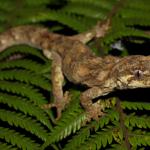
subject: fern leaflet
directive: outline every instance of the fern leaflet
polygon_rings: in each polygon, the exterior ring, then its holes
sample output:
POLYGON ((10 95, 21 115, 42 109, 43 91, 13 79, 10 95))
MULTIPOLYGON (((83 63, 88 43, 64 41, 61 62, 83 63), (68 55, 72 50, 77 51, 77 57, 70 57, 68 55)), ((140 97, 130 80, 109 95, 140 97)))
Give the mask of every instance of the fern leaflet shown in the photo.
POLYGON ((15 125, 14 126, 23 128, 24 129, 27 131, 31 132, 31 133, 36 135, 41 139, 45 141, 46 141, 47 137, 48 139, 48 135, 47 132, 49 131, 43 130, 45 129, 41 126, 42 125, 35 120, 30 118, 32 117, 25 117, 27 116, 20 114, 22 113, 18 113, 10 111, 3 109, 1 109, 0 112, 0 119, 3 121, 8 122, 11 126, 15 125))
POLYGON ((139 116, 141 117, 133 115, 129 115, 127 116, 126 117, 125 124, 127 127, 131 127, 146 128, 150 128, 150 118, 147 116, 139 116))
POLYGON ((51 125, 48 117, 44 111, 44 110, 41 109, 33 104, 32 102, 22 98, 16 96, 12 96, 7 94, 0 93, 0 103, 6 104, 10 107, 12 107, 16 110, 22 111, 26 116, 27 114, 33 117, 35 117, 35 118, 46 126, 47 126, 47 128, 51 130, 52 128, 52 126, 51 125))
POLYGON ((24 69, 37 73, 35 74, 42 74, 48 72, 50 72, 51 64, 51 62, 47 62, 47 63, 43 65, 39 63, 38 63, 35 61, 28 59, 23 59, 21 60, 15 60, 3 62, 1 62, 0 69, 11 69, 16 68, 21 69, 19 68, 24 69))
POLYGON ((47 102, 46 100, 41 93, 39 93, 37 89, 33 88, 31 85, 23 84, 25 83, 12 82, 14 83, 7 81, 0 81, 0 88, 2 91, 11 92, 11 93, 20 95, 24 97, 27 97, 28 98, 36 104, 39 105, 41 105, 47 102))
POLYGON ((0 80, 12 80, 16 79, 15 80, 23 82, 28 84, 29 83, 34 85, 38 87, 40 87, 46 90, 51 91, 51 86, 49 82, 47 81, 49 80, 43 79, 45 78, 41 76, 26 70, 21 70, 22 69, 18 70, 5 70, 0 72, 0 80))
POLYGON ((37 150, 41 150, 39 146, 40 145, 34 142, 34 141, 29 138, 24 136, 25 135, 22 135, 19 133, 11 129, 6 128, 2 127, 0 127, 0 139, 4 139, 6 142, 10 143, 15 146, 16 146, 21 149, 25 150, 28 149, 26 150, 31 150, 35 149, 37 150))
POLYGON ((72 102, 69 106, 69 109, 68 109, 64 112, 62 117, 57 124, 57 126, 53 128, 53 129, 50 134, 49 139, 44 143, 43 148, 44 148, 53 143, 54 142, 56 142, 68 136, 73 132, 74 133, 81 128, 81 127, 86 119, 85 113, 83 111, 80 107, 79 104, 79 92, 74 92, 76 91, 72 92, 73 95, 74 93, 74 96, 72 100, 72 102))
POLYGON ((37 57, 44 61, 46 61, 46 58, 43 56, 41 51, 39 51, 35 48, 25 45, 20 45, 16 46, 13 46, 6 49, 5 51, 1 52, 0 59, 1 60, 6 58, 16 53, 25 54, 32 55, 37 57))

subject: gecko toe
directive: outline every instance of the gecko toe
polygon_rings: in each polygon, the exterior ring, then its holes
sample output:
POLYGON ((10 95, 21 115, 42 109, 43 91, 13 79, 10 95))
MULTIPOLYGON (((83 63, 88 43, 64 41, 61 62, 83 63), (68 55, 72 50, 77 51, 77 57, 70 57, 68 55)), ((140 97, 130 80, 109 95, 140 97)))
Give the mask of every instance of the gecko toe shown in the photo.
POLYGON ((102 110, 100 106, 99 105, 95 105, 93 104, 91 108, 87 111, 87 120, 88 122, 92 120, 92 119, 97 121, 101 118, 100 117, 104 115, 104 111, 103 113, 102 110))
POLYGON ((69 92, 67 90, 64 94, 64 95, 63 99, 59 101, 57 100, 52 103, 42 105, 41 108, 44 109, 49 109, 56 108, 56 120, 59 120, 61 118, 62 112, 69 103, 71 99, 70 98, 69 92))

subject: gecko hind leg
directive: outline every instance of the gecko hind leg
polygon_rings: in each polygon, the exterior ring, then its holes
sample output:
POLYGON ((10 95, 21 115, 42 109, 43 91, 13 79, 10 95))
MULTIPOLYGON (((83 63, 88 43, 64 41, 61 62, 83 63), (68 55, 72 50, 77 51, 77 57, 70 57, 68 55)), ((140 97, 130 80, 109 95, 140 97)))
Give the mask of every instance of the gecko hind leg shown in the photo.
POLYGON ((56 100, 52 103, 45 104, 41 107, 44 109, 47 109, 56 108, 56 114, 57 112, 56 116, 57 114, 56 120, 59 120, 61 118, 62 112, 65 108, 68 103, 70 102, 70 98, 69 93, 67 90, 64 94, 63 99, 62 97, 61 101, 58 101, 58 99, 54 98, 56 100))
POLYGON ((52 91, 54 98, 54 102, 52 103, 46 104, 43 106, 41 107, 47 109, 55 107, 56 109, 57 115, 56 120, 60 119, 62 111, 69 102, 70 100, 68 92, 65 92, 65 94, 63 94, 63 87, 64 77, 62 71, 62 61, 60 55, 55 52, 51 52, 52 66, 51 76, 52 78, 51 77, 52 83, 52 91))

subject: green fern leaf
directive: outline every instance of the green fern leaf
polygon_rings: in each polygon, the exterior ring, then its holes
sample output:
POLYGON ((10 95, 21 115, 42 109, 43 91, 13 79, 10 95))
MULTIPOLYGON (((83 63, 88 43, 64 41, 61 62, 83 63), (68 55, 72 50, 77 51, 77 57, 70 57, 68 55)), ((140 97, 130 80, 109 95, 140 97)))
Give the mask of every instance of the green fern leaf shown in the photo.
POLYGON ((29 6, 33 6, 32 5, 34 6, 41 5, 39 6, 49 4, 52 2, 54 1, 52 0, 25 0, 25 3, 29 5, 29 6))
POLYGON ((111 150, 128 150, 124 143, 122 144, 114 144, 111 146, 111 150))
MULTIPOLYGON (((132 4, 129 0, 126 4, 127 9, 128 8, 137 9, 137 10, 142 9, 143 11, 148 10, 149 10, 150 1, 148 0, 144 0, 144 2, 139 0, 137 1, 138 0, 133 0, 132 4)), ((136 14, 135 13, 135 15, 136 15, 136 14)))
MULTIPOLYGON (((100 149, 102 147, 104 148, 105 147, 109 144, 111 144, 113 139, 112 132, 113 132, 112 129, 104 131, 100 132, 95 133, 97 134, 91 135, 91 137, 87 139, 85 143, 80 146, 79 145, 80 149, 84 150, 89 149, 93 150, 98 149, 100 149)), ((78 148, 77 146, 76 150, 78 148)))
MULTIPOLYGON (((0 127, 0 139, 1 137, 0 149, 13 149, 13 148, 26 150, 35 149, 43 149, 48 146, 49 149, 67 149, 65 150, 88 149, 92 150, 99 149, 109 149, 119 150, 121 149, 126 150, 126 142, 129 140, 132 149, 137 149, 150 146, 149 130, 150 126, 149 120, 149 116, 139 116, 139 110, 143 110, 142 113, 150 110, 150 106, 149 103, 141 102, 121 101, 120 112, 113 106, 105 109, 106 114, 98 121, 91 121, 83 127, 82 126, 86 118, 84 113, 79 104, 79 98, 77 93, 72 92, 73 99, 67 109, 63 111, 61 119, 52 127, 47 115, 52 116, 52 111, 40 109, 37 105, 41 105, 47 103, 43 93, 51 91, 49 85, 51 62, 44 57, 41 51, 34 48, 23 45, 8 48, 8 51, 4 51, 0 57, 1 62, 0 67, 1 71, 0 76, 0 103, 5 108, 0 110, 1 118, 7 125, 11 124, 10 127, 13 125, 18 126, 25 131, 25 135, 3 127, 0 127), (15 55, 17 52, 26 57, 16 60, 10 60, 11 56, 15 55), (39 139, 36 143, 29 138, 28 136, 29 131, 31 133, 39 139), (31 125, 34 121, 32 127, 36 125, 35 129, 30 129, 27 125, 27 120, 31 125), (37 143, 41 144, 40 139, 45 142, 42 148, 37 143), (122 130, 122 125, 126 129, 127 133, 122 130), (46 129, 51 134, 45 133, 46 129), (69 141, 69 143, 65 145, 63 144, 69 141), (129 114, 131 111, 134 115, 129 114), (24 118, 23 122, 19 121, 24 118), (40 131, 36 130, 40 127, 40 131), (11 82, 15 80, 16 82, 11 82)), ((66 0, 61 2, 52 0, 25 0, 22 2, 7 0, 0 0, 0 32, 12 26, 26 24, 34 24, 34 23, 49 27, 51 31, 55 31, 66 34, 66 29, 72 29, 78 32, 82 32, 87 30, 96 24, 97 20, 105 19, 112 9, 118 2, 118 0, 66 0)), ((109 52, 112 44, 119 40, 124 42, 124 39, 136 44, 135 40, 142 41, 142 45, 150 39, 149 29, 150 23, 149 10, 150 0, 134 0, 131 2, 130 0, 126 0, 123 7, 111 18, 112 20, 111 27, 107 35, 101 39, 101 45, 109 52)), ((71 88, 66 85, 67 89, 71 88)))
POLYGON ((80 108, 79 101, 79 92, 75 91, 71 93, 73 94, 73 95, 72 104, 71 102, 67 110, 63 113, 62 117, 57 124, 57 126, 53 128, 53 129, 50 134, 50 136, 46 143, 44 143, 43 148, 44 148, 53 143, 54 142, 56 142, 68 136, 72 133, 74 133, 81 128, 81 127, 85 121, 86 120, 86 116, 82 109, 80 108))
POLYGON ((23 59, 21 60, 16 60, 1 62, 0 69, 5 69, 3 70, 7 69, 11 69, 16 68, 26 69, 30 71, 35 72, 37 74, 42 74, 46 72, 49 72, 51 67, 51 62, 47 62, 47 63, 43 65, 34 61, 27 59, 23 59))
POLYGON ((111 9, 113 5, 118 1, 116 0, 110 0, 109 2, 105 0, 100 0, 102 1, 96 0, 92 1, 94 0, 68 0, 69 2, 76 3, 80 3, 78 4, 82 3, 83 5, 86 4, 97 6, 107 9, 111 9))
POLYGON ((0 139, 3 139, 7 142, 13 145, 13 146, 17 146, 19 148, 23 150, 32 150, 36 149, 37 150, 41 150, 41 147, 40 149, 39 144, 35 143, 34 141, 29 138, 24 136, 25 135, 22 135, 19 133, 11 129, 6 128, 2 127, 0 127, 0 139))
POLYGON ((101 8, 97 6, 82 2, 73 2, 71 3, 70 3, 61 9, 63 11, 67 13, 71 13, 69 14, 74 13, 79 15, 83 15, 90 18, 100 19, 104 19, 105 16, 107 11, 106 10, 102 11, 102 9, 101 8), (99 11, 100 9, 101 9, 101 11, 99 11))
POLYGON ((45 104, 47 102, 46 100, 41 93, 39 93, 37 89, 34 88, 30 85, 29 85, 22 83, 14 82, 4 81, 0 81, 0 88, 1 90, 6 92, 10 92, 14 94, 20 95, 24 97, 27 97, 28 98, 36 104, 39 105, 45 104))
POLYGON ((150 146, 150 134, 149 133, 147 134, 142 134, 138 133, 134 132, 136 133, 131 133, 129 139, 129 141, 132 146, 136 148, 138 146, 142 146, 140 145, 146 146, 150 146))
POLYGON ((35 117, 35 118, 46 126, 47 126, 47 128, 51 130, 52 128, 51 124, 50 123, 49 118, 44 111, 45 110, 43 110, 40 108, 34 105, 33 104, 33 103, 27 100, 16 96, 12 96, 7 94, 0 93, 0 103, 6 104, 10 107, 12 107, 16 110, 22 111, 25 115, 29 114, 30 116, 35 117))
POLYGON ((15 45, 17 46, 13 46, 6 49, 5 51, 1 52, 0 59, 1 60, 6 58, 12 55, 17 53, 24 54, 32 55, 37 57, 44 61, 48 60, 42 55, 42 51, 38 50, 35 48, 25 45, 15 45))
POLYGON ((1 0, 0 3, 0 9, 2 10, 9 11, 14 9, 13 3, 14 2, 10 1, 1 0))
POLYGON ((121 16, 124 20, 125 19, 133 18, 131 19, 136 18, 138 21, 139 19, 139 25, 141 21, 141 17, 142 19, 144 14, 144 18, 147 20, 150 20, 148 13, 150 11, 145 9, 147 8, 145 6, 144 8, 145 10, 136 9, 132 8, 128 8, 123 10, 122 9, 121 16))
MULTIPOLYGON (((2 23, 6 21, 7 20, 6 17, 5 11, 4 11, 0 9, 0 15, 1 13, 0 18, 0 23, 2 23)), ((2 31, 3 31, 3 30, 2 29, 2 31)))
POLYGON ((96 122, 98 121, 94 122, 93 126, 95 127, 95 131, 96 131, 100 128, 102 128, 106 125, 110 123, 110 122, 117 121, 119 120, 119 116, 118 112, 117 112, 113 109, 108 109, 107 111, 106 109, 106 114, 100 118, 98 122, 96 122))
POLYGON ((81 32, 85 31, 94 24, 96 23, 96 19, 92 18, 91 19, 89 17, 84 17, 84 18, 80 16, 78 16, 74 14, 68 14, 63 11, 59 10, 58 11, 52 10, 43 10, 39 11, 35 11, 32 13, 28 11, 25 15, 27 15, 20 20, 16 20, 16 24, 34 23, 36 23, 42 21, 50 20, 53 21, 57 21, 62 24, 66 25, 77 31, 81 32), (89 22, 89 18, 90 20, 89 22))
POLYGON ((89 22, 90 20, 90 18, 95 18, 97 20, 102 20, 106 17, 108 13, 112 8, 113 6, 116 2, 116 0, 108 1, 110 2, 102 0, 101 1, 95 0, 96 1, 86 0, 69 0, 69 2, 66 6, 61 9, 63 11, 68 12, 66 13, 71 13, 75 14, 82 15, 85 17, 89 17, 89 22))
POLYGON ((76 133, 77 134, 73 136, 71 140, 68 140, 70 141, 66 144, 64 149, 62 150, 72 150, 77 148, 75 147, 77 147, 83 143, 84 143, 86 139, 90 136, 90 127, 83 127, 85 128, 81 128, 80 131, 76 133))
POLYGON ((85 141, 86 143, 86 141, 90 135, 90 130, 93 130, 93 128, 96 132, 99 128, 103 128, 106 125, 112 121, 120 119, 119 118, 119 116, 117 112, 113 110, 108 110, 107 114, 101 117, 98 122, 96 121, 92 121, 87 127, 80 129, 80 131, 73 136, 71 140, 70 140, 68 144, 66 144, 64 150, 75 149, 80 145, 82 145, 85 141))
POLYGON ((27 131, 32 132, 30 133, 34 134, 44 141, 46 141, 48 139, 48 135, 47 132, 49 132, 45 130, 44 127, 40 126, 42 125, 40 124, 35 120, 30 118, 32 117, 28 117, 20 113, 18 113, 2 109, 0 109, 0 119, 3 121, 7 122, 12 126, 20 127, 26 130, 27 131))
POLYGON ((40 87, 46 90, 51 91, 51 86, 48 80, 40 75, 38 75, 29 71, 25 70, 3 70, 5 71, 1 71, 0 74, 0 80, 14 80, 14 79, 19 81, 35 85, 36 86, 40 87))
POLYGON ((146 102, 135 102, 123 101, 121 104, 123 109, 136 110, 150 110, 150 104, 146 102))
POLYGON ((3 150, 18 150, 18 148, 16 148, 10 145, 7 144, 9 143, 4 143, 0 142, 0 149, 3 150))
POLYGON ((147 116, 139 116, 141 117, 133 115, 128 115, 127 117, 126 115, 125 125, 128 127, 133 127, 144 128, 147 129, 145 128, 150 128, 150 118, 147 116))
POLYGON ((136 25, 145 26, 149 26, 149 24, 150 20, 147 18, 141 18, 135 17, 131 17, 129 18, 123 18, 122 21, 124 24, 124 25, 129 26, 131 27, 132 25, 132 27, 136 25))
POLYGON ((125 27, 120 29, 116 27, 113 27, 117 29, 116 30, 115 29, 110 32, 109 31, 109 35, 108 33, 103 40, 103 42, 105 45, 109 45, 111 44, 116 40, 120 39, 124 37, 140 37, 149 39, 150 37, 147 33, 146 35, 145 32, 134 28, 127 28, 125 27), (120 31, 115 31, 118 30, 120 31))

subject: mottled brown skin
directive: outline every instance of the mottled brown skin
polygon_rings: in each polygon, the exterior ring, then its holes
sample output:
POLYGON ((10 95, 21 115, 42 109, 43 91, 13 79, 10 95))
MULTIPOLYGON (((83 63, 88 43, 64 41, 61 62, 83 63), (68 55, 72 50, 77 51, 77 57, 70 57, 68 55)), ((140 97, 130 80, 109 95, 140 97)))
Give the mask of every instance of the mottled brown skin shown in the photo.
POLYGON ((89 48, 84 44, 94 37, 103 37, 106 33, 109 28, 109 21, 104 22, 106 23, 100 24, 98 23, 93 29, 85 33, 70 37, 62 35, 51 33, 45 28, 34 26, 21 26, 10 29, 5 32, 0 34, 0 51, 2 51, 6 48, 13 45, 20 44, 26 44, 42 49, 43 53, 47 58, 52 60, 52 77, 53 93, 55 100, 53 104, 45 105, 44 107, 57 107, 57 119, 59 119, 62 111, 68 102, 69 104, 68 93, 63 94, 62 88, 63 84, 64 76, 70 81, 76 84, 81 84, 85 85, 89 87, 86 91, 82 93, 80 98, 82 105, 86 111, 88 120, 93 119, 97 119, 103 115, 102 109, 98 103, 93 103, 92 100, 97 97, 105 95, 117 89, 124 89, 143 88, 150 87, 150 56, 142 56, 138 55, 134 56, 129 56, 122 58, 110 56, 102 57, 104 58, 95 56, 89 48))

